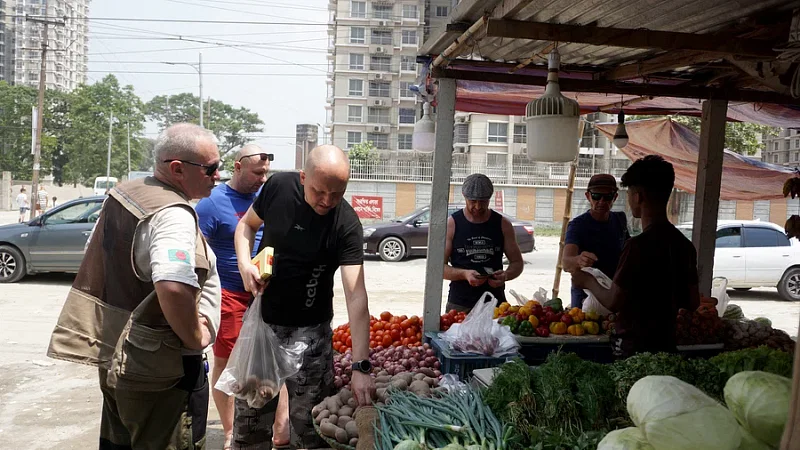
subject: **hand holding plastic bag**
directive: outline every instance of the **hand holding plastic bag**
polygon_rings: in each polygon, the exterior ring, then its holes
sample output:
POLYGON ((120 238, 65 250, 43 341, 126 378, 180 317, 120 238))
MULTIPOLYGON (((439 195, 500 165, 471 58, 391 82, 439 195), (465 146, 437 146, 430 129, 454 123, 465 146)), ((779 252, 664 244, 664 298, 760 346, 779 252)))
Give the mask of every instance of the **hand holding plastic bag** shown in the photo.
POLYGON ((508 326, 500 326, 493 318, 494 308, 496 304, 496 299, 490 292, 486 292, 466 317, 463 323, 454 325, 440 336, 456 351, 497 357, 509 354, 515 354, 519 348, 519 344, 508 326))
MULTIPOLYGON (((583 312, 594 312, 605 316, 612 313, 602 305, 588 289, 583 289, 587 296, 583 303, 582 308, 583 312)), ((610 289, 613 281, 601 271, 598 269, 591 267, 586 267, 581 270, 594 276, 599 284, 606 289, 610 289)))
POLYGON ((278 394, 286 379, 298 373, 301 367, 303 355, 309 344, 300 341, 285 346, 281 343, 269 325, 263 321, 261 311, 262 298, 259 294, 245 314, 241 331, 225 369, 214 387, 227 394, 246 401, 251 408, 261 408, 278 394))

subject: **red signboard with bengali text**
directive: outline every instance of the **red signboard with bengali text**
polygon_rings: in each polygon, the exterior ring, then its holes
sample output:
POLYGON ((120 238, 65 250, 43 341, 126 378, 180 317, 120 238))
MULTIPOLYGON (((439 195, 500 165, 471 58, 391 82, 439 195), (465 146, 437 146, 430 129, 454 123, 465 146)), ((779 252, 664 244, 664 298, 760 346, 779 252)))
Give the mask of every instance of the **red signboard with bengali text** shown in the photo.
POLYGON ((499 212, 503 212, 504 204, 504 194, 503 190, 499 190, 495 192, 495 203, 494 210, 495 210, 499 212))
POLYGON ((382 197, 372 196, 353 195, 351 199, 351 204, 360 219, 383 219, 383 201, 382 197))

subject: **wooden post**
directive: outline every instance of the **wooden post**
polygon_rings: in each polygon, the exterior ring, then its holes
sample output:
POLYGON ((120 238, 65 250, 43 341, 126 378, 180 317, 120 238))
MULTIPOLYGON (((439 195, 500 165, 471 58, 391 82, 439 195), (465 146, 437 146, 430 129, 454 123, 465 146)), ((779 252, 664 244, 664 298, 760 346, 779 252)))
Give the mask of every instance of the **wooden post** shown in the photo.
MULTIPOLYGON (((790 399, 790 405, 789 412, 782 439, 780 450, 795 450, 800 449, 800 345, 795 345, 792 384, 792 393, 790 399)), ((800 328, 797 332, 800 333, 800 328)))
MULTIPOLYGON (((575 159, 571 162, 566 197, 566 203, 562 223, 562 227, 559 245, 559 250, 557 260, 552 298, 558 298, 560 290, 560 283, 562 271, 562 260, 565 243, 565 238, 568 225, 571 219, 572 203, 576 173, 578 162, 578 157, 577 153, 575 159)), ((585 125, 585 121, 582 118, 579 123, 579 131, 578 135, 582 137, 585 125)), ((580 149, 580 142, 578 146, 580 149)))
POLYGON ((424 331, 439 331, 441 310, 444 267, 444 256, 448 214, 454 133, 456 85, 455 79, 439 79, 439 88, 437 94, 437 105, 435 143, 428 240, 428 252, 426 264, 424 303, 424 331))
POLYGON ((697 250, 699 281, 699 287, 701 295, 710 296, 712 284, 715 244, 724 150, 727 100, 708 100, 703 103, 697 172, 696 191, 696 202, 694 211, 693 230, 692 240, 697 250))

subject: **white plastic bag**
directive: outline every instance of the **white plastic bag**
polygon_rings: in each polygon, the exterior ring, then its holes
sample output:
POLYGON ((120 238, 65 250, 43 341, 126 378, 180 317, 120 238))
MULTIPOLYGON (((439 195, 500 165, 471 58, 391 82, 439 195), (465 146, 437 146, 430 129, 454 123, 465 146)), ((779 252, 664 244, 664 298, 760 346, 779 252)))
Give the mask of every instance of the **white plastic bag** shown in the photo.
MULTIPOLYGON (((602 305, 588 289, 583 289, 587 296, 583 303, 582 308, 583 312, 595 312, 601 315, 608 315, 612 313, 602 305)), ((605 289, 610 289, 613 281, 601 271, 598 269, 591 267, 586 267, 581 270, 594 276, 598 283, 605 289)))
POLYGON ((487 290, 461 324, 455 324, 445 332, 441 334, 441 338, 450 344, 451 349, 465 353, 471 353, 495 357, 517 353, 519 344, 508 326, 501 326, 493 318, 496 298, 487 290))
POLYGON ((261 311, 262 300, 260 294, 253 302, 245 314, 241 331, 225 369, 214 387, 225 393, 247 401, 251 408, 261 408, 278 394, 286 379, 298 373, 301 367, 303 355, 308 346, 307 342, 298 341, 288 345, 282 345, 269 325, 263 321, 261 311))
POLYGON ((544 288, 540 287, 537 292, 533 295, 533 299, 540 303, 542 305, 543 305, 548 301, 547 294, 548 291, 544 288))
POLYGON ((726 309, 730 299, 727 293, 727 288, 728 280, 724 277, 715 277, 712 281, 712 286, 711 297, 716 298, 718 302, 716 307, 718 312, 718 316, 722 318, 726 309))

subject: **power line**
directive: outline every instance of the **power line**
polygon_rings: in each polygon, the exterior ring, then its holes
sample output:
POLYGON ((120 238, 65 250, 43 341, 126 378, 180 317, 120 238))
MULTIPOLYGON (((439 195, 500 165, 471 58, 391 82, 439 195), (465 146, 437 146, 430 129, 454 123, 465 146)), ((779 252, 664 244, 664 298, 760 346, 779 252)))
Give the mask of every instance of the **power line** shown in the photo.
MULTIPOLYGON (((328 26, 328 23, 312 22, 285 22, 263 21, 248 21, 226 20, 183 19, 138 18, 106 17, 99 17, 65 16, 60 17, 42 16, 35 16, 39 18, 62 19, 73 20, 102 21, 148 22, 167 23, 194 23, 217 24, 252 25, 292 26, 328 26)), ((11 15, 5 16, 11 18, 25 18, 27 15, 11 15)))
MULTIPOLYGON (((203 76, 209 75, 232 76, 285 76, 289 77, 302 76, 324 76, 327 74, 313 74, 307 73, 303 74, 291 73, 253 73, 231 72, 203 72, 203 76)), ((180 72, 158 71, 113 71, 93 70, 89 70, 88 73, 98 73, 121 74, 157 74, 180 75, 197 75, 197 72, 180 72)))
POLYGON ((258 12, 240 10, 208 5, 194 3, 177 0, 165 0, 168 2, 187 5, 203 7, 218 10, 241 13, 246 14, 259 16, 266 17, 289 20, 294 20, 293 18, 262 13, 256 13, 258 12))

